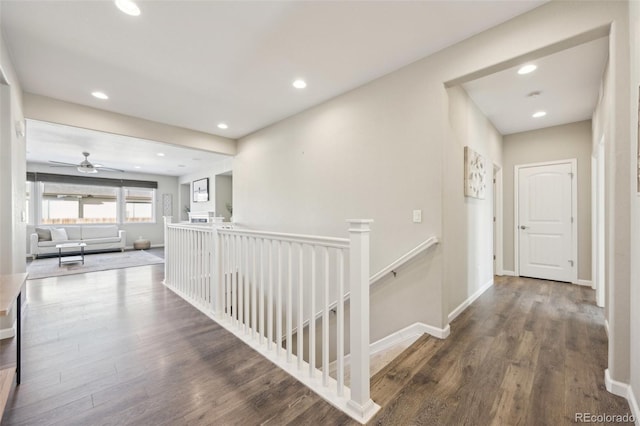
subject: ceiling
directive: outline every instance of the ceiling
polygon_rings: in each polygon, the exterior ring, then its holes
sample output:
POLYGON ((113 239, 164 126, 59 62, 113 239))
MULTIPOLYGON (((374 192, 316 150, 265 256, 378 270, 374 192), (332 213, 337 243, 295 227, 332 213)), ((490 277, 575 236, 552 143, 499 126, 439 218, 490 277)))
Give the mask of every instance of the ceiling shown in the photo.
MULTIPOLYGON (((545 0, 521 1, 371 1, 367 2, 307 1, 140 1, 141 15, 137 17, 125 15, 116 8, 113 1, 28 1, 0 0, 0 20, 4 37, 24 91, 146 119, 234 138, 243 136, 356 87, 543 4, 545 0), (291 84, 295 78, 304 78, 309 86, 303 90, 294 89, 291 84), (105 91, 111 99, 102 102, 89 94, 97 90, 105 91), (230 127, 223 131, 216 126, 222 121, 230 127)), ((111 166, 117 166, 117 158, 98 158, 111 166)))
MULTIPOLYGON (((34 163, 47 163, 51 160, 78 164, 84 159, 82 151, 90 152, 89 162, 107 167, 121 169, 129 172, 179 176, 199 171, 213 163, 225 160, 229 157, 209 152, 183 148, 173 145, 125 136, 33 120, 27 120, 27 161, 34 163), (157 153, 164 153, 162 158, 157 153), (124 157, 123 152, 128 153, 124 157)), ((99 174, 108 176, 117 175, 117 172, 100 171, 99 174)), ((50 173, 61 173, 65 168, 52 168, 50 173)))
POLYGON ((463 84, 463 86, 473 101, 503 135, 580 121, 590 119, 595 108, 602 78, 608 56, 608 36, 526 63, 537 65, 537 69, 531 73, 523 75, 516 73, 521 65, 463 84), (533 118, 532 113, 543 110, 548 114, 540 118, 533 118), (534 92, 540 92, 539 96, 527 96, 534 92))

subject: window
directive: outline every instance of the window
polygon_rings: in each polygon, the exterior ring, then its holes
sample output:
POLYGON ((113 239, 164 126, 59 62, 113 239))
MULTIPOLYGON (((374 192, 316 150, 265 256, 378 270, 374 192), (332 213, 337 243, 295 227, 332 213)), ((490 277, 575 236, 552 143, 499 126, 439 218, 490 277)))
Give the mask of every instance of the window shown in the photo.
POLYGON ((90 185, 82 185, 62 183, 45 182, 42 187, 41 224, 72 224, 95 223, 117 223, 117 201, 119 188, 90 185))
POLYGON ((123 192, 125 203, 125 222, 155 222, 154 209, 154 203, 155 189, 136 188, 123 188, 123 192))
POLYGON ((38 225, 90 224, 137 223, 156 223, 155 195, 158 186, 157 182, 139 180, 67 175, 33 172, 27 172, 26 199, 25 207, 31 224, 38 225))

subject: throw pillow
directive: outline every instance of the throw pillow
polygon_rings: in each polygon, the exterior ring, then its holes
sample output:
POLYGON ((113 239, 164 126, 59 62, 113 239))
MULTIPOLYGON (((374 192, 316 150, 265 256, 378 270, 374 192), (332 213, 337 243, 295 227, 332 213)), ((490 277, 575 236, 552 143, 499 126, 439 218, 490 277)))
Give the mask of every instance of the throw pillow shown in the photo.
POLYGON ((51 240, 54 241, 67 241, 68 239, 67 233, 65 229, 63 228, 53 228, 49 231, 51 231, 51 240))
POLYGON ((38 236, 38 241, 51 241, 52 239, 51 234, 51 230, 47 228, 40 228, 36 227, 35 230, 38 236))

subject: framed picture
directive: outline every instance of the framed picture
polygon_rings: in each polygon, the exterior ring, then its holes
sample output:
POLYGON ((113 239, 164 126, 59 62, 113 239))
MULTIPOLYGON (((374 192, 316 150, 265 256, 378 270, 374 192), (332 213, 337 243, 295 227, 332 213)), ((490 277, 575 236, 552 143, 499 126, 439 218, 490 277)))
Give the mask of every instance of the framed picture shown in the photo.
POLYGON ((464 195, 467 197, 471 197, 481 199, 485 199, 486 186, 487 176, 486 178, 487 170, 485 159, 479 154, 466 145, 464 148, 464 195))
POLYGON ((209 201, 209 178, 202 178, 204 179, 197 180, 192 183, 193 202, 204 202, 209 201))

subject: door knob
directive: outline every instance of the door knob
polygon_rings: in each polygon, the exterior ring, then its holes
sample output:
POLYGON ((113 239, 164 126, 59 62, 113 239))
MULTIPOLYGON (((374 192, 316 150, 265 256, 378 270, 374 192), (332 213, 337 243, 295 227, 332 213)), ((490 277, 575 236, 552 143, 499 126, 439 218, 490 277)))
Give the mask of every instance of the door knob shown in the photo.
POLYGON ((527 226, 526 226, 523 225, 519 227, 523 230, 530 228, 527 226))

